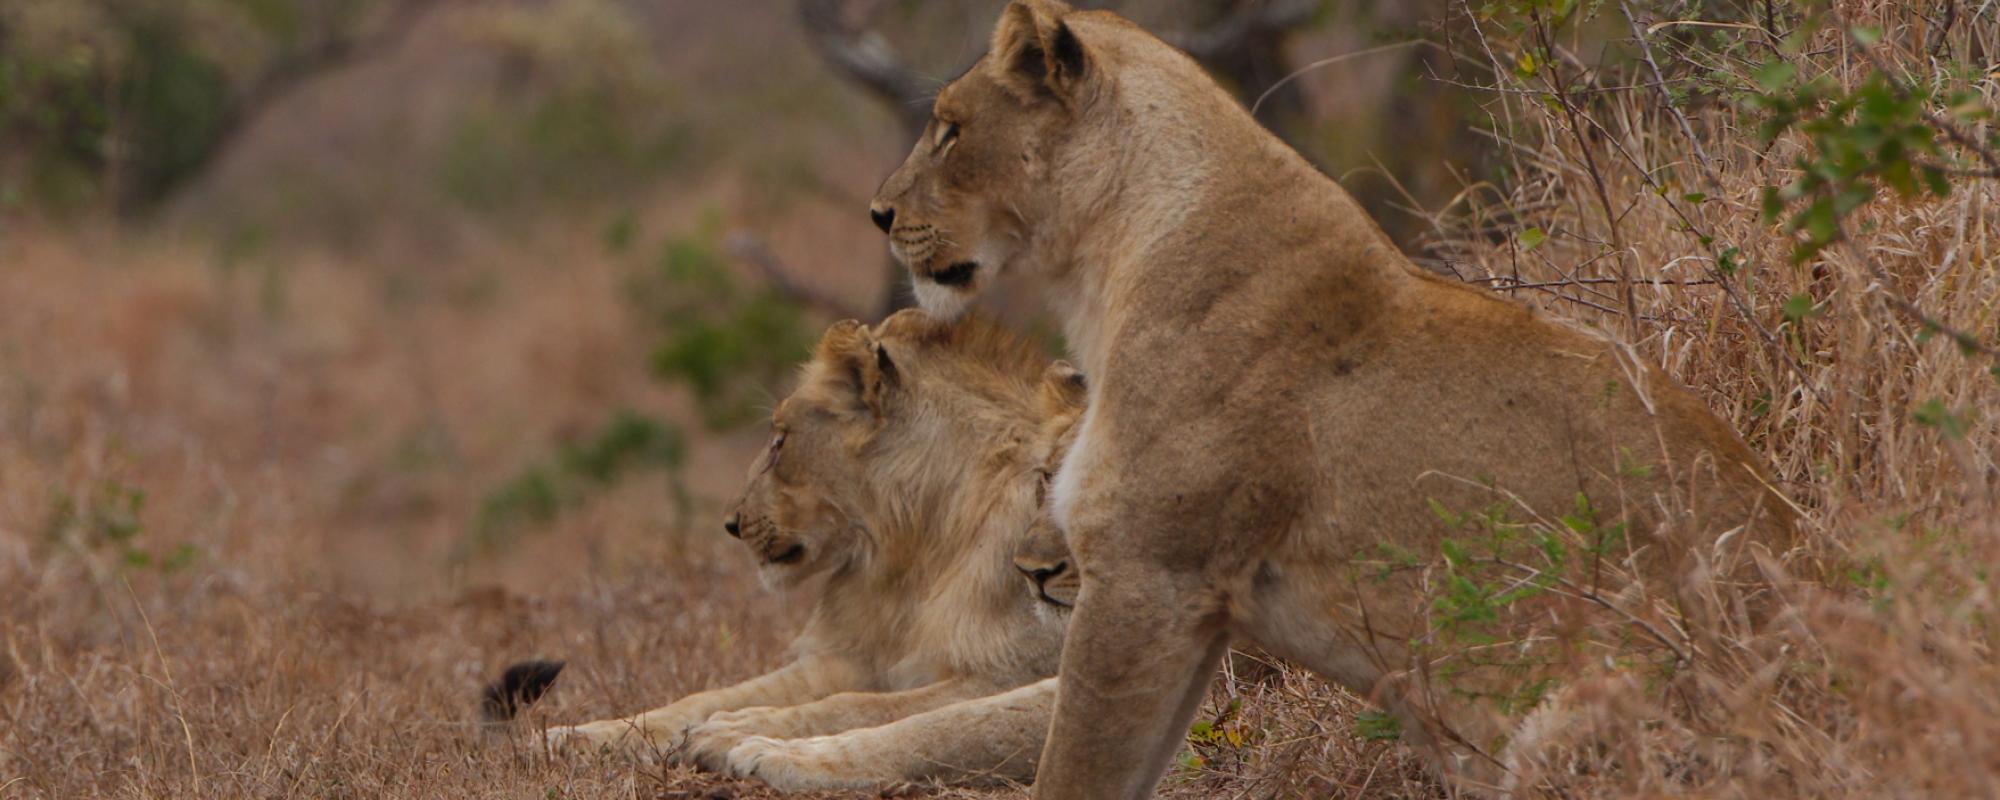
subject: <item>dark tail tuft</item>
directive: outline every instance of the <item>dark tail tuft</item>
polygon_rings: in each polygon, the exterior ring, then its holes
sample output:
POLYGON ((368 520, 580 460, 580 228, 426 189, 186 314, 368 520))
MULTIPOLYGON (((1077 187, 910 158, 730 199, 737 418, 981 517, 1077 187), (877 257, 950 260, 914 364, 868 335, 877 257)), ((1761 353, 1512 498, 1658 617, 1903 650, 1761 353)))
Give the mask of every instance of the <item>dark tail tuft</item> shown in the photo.
POLYGON ((482 714, 489 722, 502 722, 510 720, 535 702, 547 692, 564 667, 566 662, 534 660, 517 663, 507 668, 499 680, 485 687, 482 693, 482 714))

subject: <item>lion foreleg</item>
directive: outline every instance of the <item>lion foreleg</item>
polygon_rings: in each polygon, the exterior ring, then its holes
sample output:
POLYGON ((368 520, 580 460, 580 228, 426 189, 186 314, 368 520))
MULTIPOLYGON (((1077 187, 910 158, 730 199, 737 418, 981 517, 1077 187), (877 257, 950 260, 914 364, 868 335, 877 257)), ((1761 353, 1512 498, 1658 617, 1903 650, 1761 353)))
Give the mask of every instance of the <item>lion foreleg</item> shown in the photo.
POLYGON ((783 791, 869 789, 903 782, 939 781, 957 784, 996 784, 1031 780, 1045 739, 1058 684, 1053 677, 1006 692, 955 703, 879 726, 805 739, 749 738, 728 755, 728 771, 738 776, 758 778, 783 791))
POLYGON ((788 739, 832 734, 859 728, 869 728, 968 699, 992 694, 997 688, 992 683, 964 678, 954 678, 911 690, 895 692, 843 692, 800 705, 784 707, 760 707, 715 713, 688 732, 683 756, 704 769, 721 770, 731 749, 753 736, 788 739))
POLYGON ((852 665, 837 660, 804 658, 773 672, 728 687, 694 694, 668 705, 627 718, 601 720, 574 726, 551 728, 546 733, 552 746, 607 750, 633 755, 671 753, 683 743, 686 732, 717 712, 764 706, 785 706, 808 702, 839 692, 862 688, 865 672, 852 665))

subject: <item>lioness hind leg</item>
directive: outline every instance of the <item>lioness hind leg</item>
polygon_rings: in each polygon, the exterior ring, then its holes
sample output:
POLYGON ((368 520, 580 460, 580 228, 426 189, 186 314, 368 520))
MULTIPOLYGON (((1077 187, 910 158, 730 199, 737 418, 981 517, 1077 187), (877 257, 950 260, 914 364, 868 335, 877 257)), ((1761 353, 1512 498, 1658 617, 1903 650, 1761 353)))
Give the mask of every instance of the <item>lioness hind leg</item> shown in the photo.
POLYGON ((1034 790, 1036 798, 1148 798, 1174 753, 1228 645, 1221 604, 1199 576, 1130 568, 1113 580, 1095 581, 1086 572, 1086 587, 1071 618, 1061 665, 1059 699, 1034 790))
POLYGON ((992 784, 1031 781, 1043 745, 1056 692, 1056 679, 1051 678, 1003 693, 956 703, 880 726, 803 739, 749 738, 729 752, 727 772, 736 776, 757 778, 783 791, 870 789, 904 782, 937 781, 959 784, 992 784))
POLYGON ((1396 738, 1423 756, 1445 781, 1478 795, 1491 790, 1499 778, 1499 763, 1480 747, 1494 740, 1501 730, 1485 724, 1488 715, 1474 707, 1448 717, 1438 697, 1448 696, 1454 687, 1426 684, 1407 643, 1411 632, 1425 623, 1396 608, 1377 606, 1369 613, 1344 613, 1336 609, 1357 608, 1358 602, 1349 589, 1351 581, 1331 571, 1316 571, 1315 565, 1293 565, 1264 571, 1249 599, 1238 608, 1235 632, 1265 651, 1302 667, 1391 713, 1398 726, 1396 738))

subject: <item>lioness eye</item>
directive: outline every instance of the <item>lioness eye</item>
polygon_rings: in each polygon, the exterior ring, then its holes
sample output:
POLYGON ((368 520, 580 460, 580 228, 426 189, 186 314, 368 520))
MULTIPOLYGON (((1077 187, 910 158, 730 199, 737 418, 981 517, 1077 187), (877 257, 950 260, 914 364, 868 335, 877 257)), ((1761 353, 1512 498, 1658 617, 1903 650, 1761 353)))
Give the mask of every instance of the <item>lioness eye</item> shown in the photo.
POLYGON ((937 140, 936 147, 941 148, 951 143, 958 137, 959 131, 959 127, 957 123, 947 122, 941 122, 941 126, 937 135, 937 140))

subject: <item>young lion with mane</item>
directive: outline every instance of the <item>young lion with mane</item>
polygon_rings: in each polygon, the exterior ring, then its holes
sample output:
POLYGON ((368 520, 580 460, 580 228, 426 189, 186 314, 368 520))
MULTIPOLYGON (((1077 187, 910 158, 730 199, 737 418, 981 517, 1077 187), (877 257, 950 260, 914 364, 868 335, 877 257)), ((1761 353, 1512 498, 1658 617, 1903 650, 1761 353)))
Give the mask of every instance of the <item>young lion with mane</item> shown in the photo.
POLYGON ((928 310, 949 317, 1008 274, 1042 285, 1091 388, 1088 409, 1053 487, 1053 509, 1082 570, 1082 589, 1062 656, 1060 698, 1034 792, 1043 799, 1147 797, 1179 744, 1230 639, 1243 638, 1383 704, 1402 720, 1403 740, 1423 749, 1461 786, 1490 788, 1503 781, 1504 742, 1543 691, 1597 666, 1671 677, 1690 651, 1671 617, 1723 588, 1745 594, 1715 607, 1760 616, 1760 569, 1791 549, 1793 515, 1755 455, 1687 389, 1610 339, 1578 330, 1484 291, 1414 268, 1340 187, 1265 130, 1187 56, 1111 12, 1077 12, 1055 0, 1019 0, 1004 10, 986 57, 938 93, 931 124, 870 207, 928 310))
POLYGON ((1064 363, 1050 364, 1023 340, 980 320, 946 325, 908 310, 871 329, 852 321, 836 324, 824 334, 795 391, 774 410, 771 444, 750 468, 748 486, 724 524, 760 561, 761 579, 772 587, 797 587, 819 579, 814 607, 788 666, 741 684, 696 694, 631 718, 599 721, 547 732, 559 744, 662 754, 792 789, 862 788, 915 779, 969 782, 1030 779, 1046 729, 1056 662, 1074 574, 1046 525, 1037 529, 1049 476, 1082 406, 1082 378, 1064 363))

